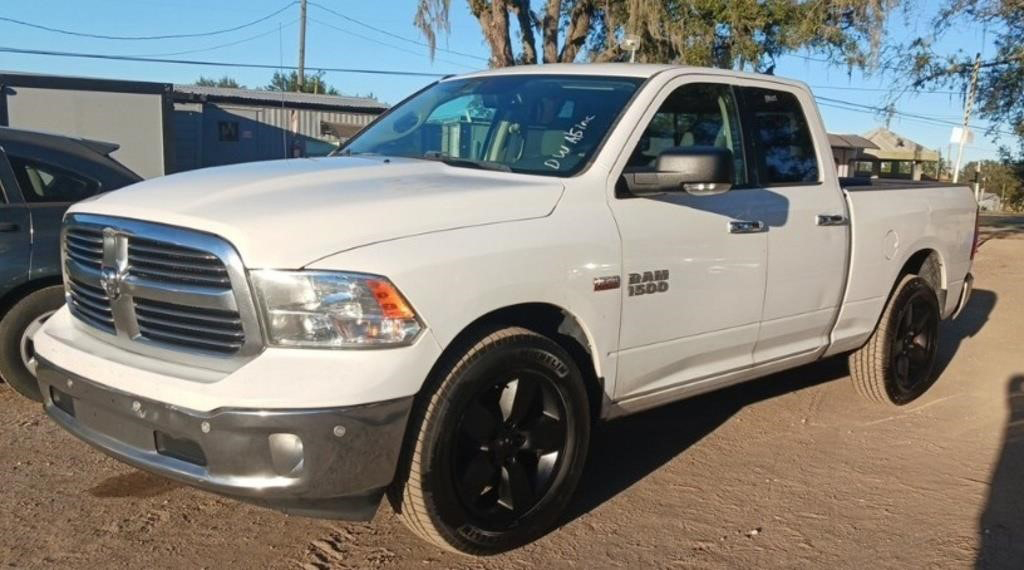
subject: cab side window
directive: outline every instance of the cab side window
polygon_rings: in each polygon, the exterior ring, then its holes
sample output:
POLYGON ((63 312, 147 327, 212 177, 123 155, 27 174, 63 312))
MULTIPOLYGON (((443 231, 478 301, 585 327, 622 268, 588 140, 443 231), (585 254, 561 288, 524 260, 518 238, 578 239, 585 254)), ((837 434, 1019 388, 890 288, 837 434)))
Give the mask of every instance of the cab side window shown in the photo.
POLYGON ((757 88, 741 88, 744 106, 750 121, 749 130, 754 142, 758 158, 761 185, 766 186, 782 184, 806 183, 819 181, 818 163, 814 144, 807 121, 800 103, 793 93, 757 88))
POLYGON ((25 201, 29 203, 64 202, 76 202, 96 194, 101 189, 98 182, 60 167, 54 166, 30 159, 9 155, 8 159, 22 192, 25 201))
POLYGON ((741 126, 732 88, 727 84, 687 84, 675 90, 663 103, 642 135, 627 164, 626 171, 653 170, 659 154, 670 148, 677 147, 711 146, 731 150, 734 158, 734 186, 741 186, 747 183, 748 179, 741 126))

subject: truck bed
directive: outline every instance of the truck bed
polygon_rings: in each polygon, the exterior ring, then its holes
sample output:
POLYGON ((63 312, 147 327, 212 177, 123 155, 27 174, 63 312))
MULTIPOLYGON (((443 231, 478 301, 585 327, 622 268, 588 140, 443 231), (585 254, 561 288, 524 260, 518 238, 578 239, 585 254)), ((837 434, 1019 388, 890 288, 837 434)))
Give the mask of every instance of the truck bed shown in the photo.
POLYGON ((969 269, 977 205, 969 186, 947 182, 863 179, 840 179, 849 207, 852 235, 848 284, 840 316, 836 325, 835 338, 845 339, 829 348, 832 354, 858 347, 875 328, 878 317, 906 260, 920 252, 933 252, 938 256, 942 272, 940 301, 943 317, 951 315, 969 269))
POLYGON ((841 187, 845 190, 854 191, 887 190, 898 190, 932 188, 969 187, 968 183, 954 183, 947 181, 920 180, 920 181, 896 179, 864 178, 860 177, 839 177, 841 187))

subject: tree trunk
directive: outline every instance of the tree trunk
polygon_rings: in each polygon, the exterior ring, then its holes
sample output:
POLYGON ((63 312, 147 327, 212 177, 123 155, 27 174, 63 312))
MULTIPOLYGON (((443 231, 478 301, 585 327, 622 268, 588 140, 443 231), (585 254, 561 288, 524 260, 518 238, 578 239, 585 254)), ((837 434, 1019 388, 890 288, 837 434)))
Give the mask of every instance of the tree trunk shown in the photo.
POLYGON ((558 33, 561 14, 561 0, 548 0, 547 9, 542 21, 543 53, 543 59, 544 63, 554 63, 558 62, 558 33))
POLYGON ((485 39, 489 44, 491 51, 491 66, 496 67, 506 67, 514 65, 515 61, 512 52, 509 31, 508 0, 469 0, 470 11, 479 22, 485 39))
POLYGON ((522 49, 521 64, 536 64, 538 60, 535 42, 534 28, 535 22, 530 6, 530 0, 511 0, 510 6, 512 11, 516 13, 520 30, 522 49))
POLYGON ((570 22, 565 34, 565 41, 558 59, 561 63, 570 63, 574 62, 579 52, 583 47, 590 32, 591 22, 595 7, 592 0, 580 0, 573 6, 570 16, 570 22))

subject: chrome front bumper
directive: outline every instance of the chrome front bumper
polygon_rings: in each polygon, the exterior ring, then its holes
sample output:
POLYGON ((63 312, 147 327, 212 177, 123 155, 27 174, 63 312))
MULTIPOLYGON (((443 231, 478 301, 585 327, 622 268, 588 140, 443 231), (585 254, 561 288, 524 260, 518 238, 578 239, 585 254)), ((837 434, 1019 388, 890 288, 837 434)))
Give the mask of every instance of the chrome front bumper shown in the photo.
POLYGON ((393 480, 412 402, 412 397, 362 406, 295 410, 220 409, 204 413, 175 407, 107 388, 40 359, 38 377, 46 412, 67 431, 117 459, 141 469, 220 494, 300 515, 368 521, 375 513, 386 486, 393 480))

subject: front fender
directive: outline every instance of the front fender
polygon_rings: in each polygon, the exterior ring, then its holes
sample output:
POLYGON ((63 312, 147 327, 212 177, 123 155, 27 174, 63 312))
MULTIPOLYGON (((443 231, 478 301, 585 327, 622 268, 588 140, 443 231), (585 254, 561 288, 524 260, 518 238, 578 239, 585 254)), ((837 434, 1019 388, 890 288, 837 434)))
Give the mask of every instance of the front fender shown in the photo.
POLYGON ((594 291, 594 278, 621 275, 619 244, 616 228, 606 208, 596 204, 577 208, 572 212, 557 210, 552 217, 443 231, 370 245, 336 254, 309 265, 310 269, 356 271, 387 276, 402 291, 442 348, 446 348, 465 328, 482 316, 502 308, 527 303, 544 303, 556 306, 575 316, 591 344, 597 374, 604 378, 607 392, 613 394, 615 369, 611 355, 617 348, 622 290, 594 291))

